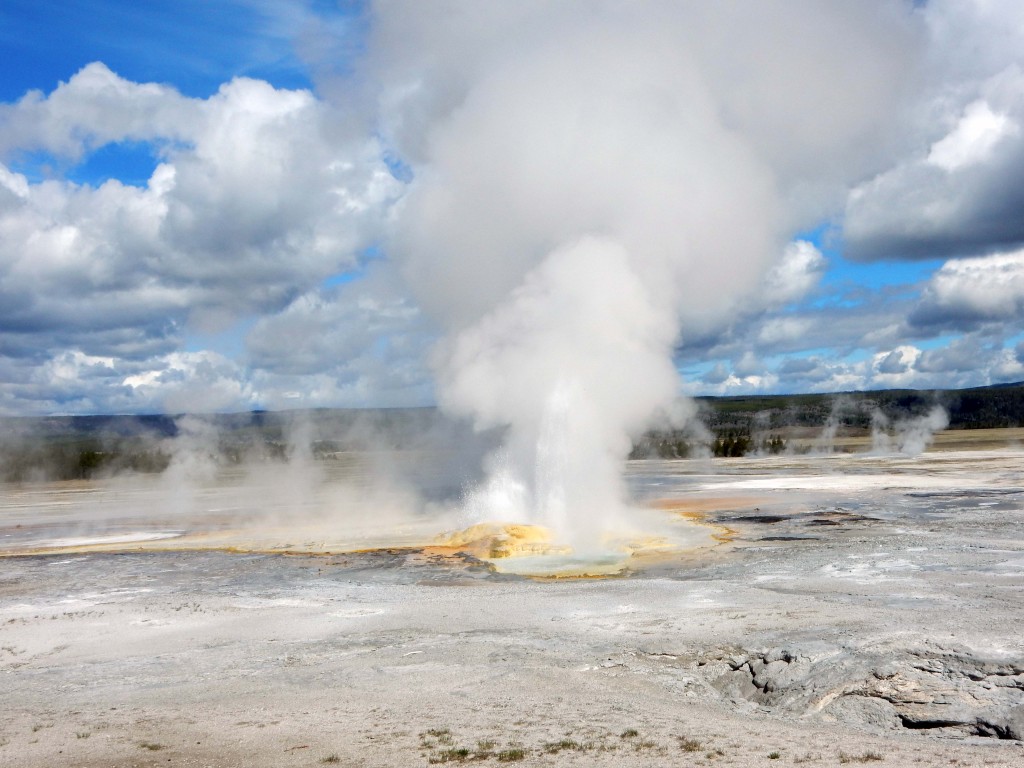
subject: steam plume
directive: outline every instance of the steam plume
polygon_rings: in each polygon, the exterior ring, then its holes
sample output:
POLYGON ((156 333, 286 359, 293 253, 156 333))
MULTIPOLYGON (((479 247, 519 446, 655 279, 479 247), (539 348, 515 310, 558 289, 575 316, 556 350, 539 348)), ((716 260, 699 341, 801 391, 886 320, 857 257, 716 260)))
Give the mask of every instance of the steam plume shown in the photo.
POLYGON ((877 453, 889 453, 895 451, 899 453, 915 456, 923 452, 931 442, 935 433, 949 427, 949 413, 941 406, 935 405, 925 414, 893 422, 880 411, 876 410, 872 414, 872 452, 877 453))
POLYGON ((588 2, 493 4, 385 2, 376 7, 373 45, 385 131, 415 174, 399 213, 392 247, 422 302, 447 332, 434 357, 439 401, 447 411, 470 417, 479 429, 508 425, 506 444, 488 460, 489 480, 468 497, 473 515, 524 519, 545 524, 579 544, 594 544, 596 531, 615 526, 625 499, 619 471, 633 438, 677 396, 679 384, 671 353, 680 339, 722 326, 756 288, 797 227, 840 200, 843 186, 871 170, 885 144, 878 115, 893 110, 914 44, 894 3, 592 3, 588 2))

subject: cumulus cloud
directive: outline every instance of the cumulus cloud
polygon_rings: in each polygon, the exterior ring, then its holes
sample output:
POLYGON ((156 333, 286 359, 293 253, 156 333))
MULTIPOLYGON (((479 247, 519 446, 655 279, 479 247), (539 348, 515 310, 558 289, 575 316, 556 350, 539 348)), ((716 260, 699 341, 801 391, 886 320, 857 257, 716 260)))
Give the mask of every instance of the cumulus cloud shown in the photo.
POLYGON ((1024 343, 1017 345, 1016 350, 1006 349, 999 349, 990 367, 990 381, 997 383, 1006 382, 1019 382, 1024 381, 1024 343))
POLYGON ((881 385, 895 387, 901 387, 909 383, 912 372, 917 366, 922 353, 920 349, 912 345, 905 344, 888 351, 883 351, 876 353, 872 356, 865 372, 870 375, 875 387, 881 385))
POLYGON ((907 354, 907 348, 901 348, 893 350, 878 360, 876 367, 881 374, 901 374, 908 371, 913 361, 913 356, 907 354))
POLYGON ((759 295, 772 308, 785 305, 803 298, 817 285, 825 269, 826 260, 819 250, 810 242, 799 240, 787 245, 780 260, 767 274, 764 283, 764 289, 759 295))
POLYGON ((914 325, 931 325, 969 329, 981 322, 1024 320, 1024 250, 1012 252, 973 259, 959 259, 946 262, 933 276, 924 287, 920 302, 908 318, 914 325))
POLYGON ((803 340, 811 327, 812 321, 805 317, 784 316, 765 318, 760 324, 757 333, 757 340, 763 345, 773 345, 783 342, 797 342, 803 340))
MULTIPOLYGON (((777 394, 780 380, 777 375, 769 373, 758 375, 739 376, 731 372, 725 378, 718 382, 704 381, 708 386, 701 389, 703 394, 718 396, 729 396, 747 394, 777 394)), ((683 387, 692 392, 692 383, 686 383, 683 387)))
POLYGON ((787 358, 775 371, 781 391, 789 392, 799 390, 828 392, 832 391, 898 388, 929 389, 944 389, 981 386, 1010 381, 1020 381, 1024 376, 1024 365, 1013 347, 1006 347, 999 339, 975 335, 953 337, 943 345, 924 349, 909 343, 880 350, 862 359, 827 358, 819 356, 808 358, 787 358))
POLYGON ((437 333, 384 264, 375 264, 364 277, 334 288, 314 290, 299 297, 279 313, 261 318, 247 335, 248 359, 263 402, 269 407, 289 407, 297 404, 323 406, 358 406, 380 401, 393 405, 431 405, 434 398, 427 355, 437 333))
POLYGON ((791 377, 796 376, 805 377, 821 369, 821 362, 819 358, 815 357, 798 357, 794 358, 787 358, 779 367, 777 372, 784 377, 791 377))
POLYGON ((931 146, 926 161, 948 172, 953 172, 966 167, 988 161, 1001 139, 1019 134, 1019 126, 1006 115, 994 113, 986 101, 977 101, 967 106, 962 117, 949 134, 931 146))
POLYGON ((48 96, 40 91, 31 91, 15 104, 0 105, 0 155, 8 156, 13 152, 43 150, 70 160, 79 160, 86 152, 108 143, 127 140, 142 141, 158 140, 169 143, 189 141, 194 133, 190 128, 202 119, 200 101, 184 97, 171 87, 154 83, 134 83, 119 77, 101 62, 94 62, 84 67, 67 82, 62 83, 48 96))
POLYGON ((905 150, 899 162, 853 190, 847 203, 843 230, 847 256, 860 259, 962 256, 1012 249, 1024 242, 1024 7, 1011 0, 992 2, 961 2, 957 0, 932 0, 916 10, 928 35, 929 80, 913 108, 914 115, 904 139, 905 150))
POLYGON ((216 353, 204 351, 174 353, 158 361, 160 368, 151 368, 123 378, 122 385, 131 389, 134 397, 150 406, 149 410, 177 413, 199 413, 228 410, 244 410, 258 406, 254 392, 236 363, 216 353))
POLYGON ((243 410, 257 405, 245 372, 238 364, 213 352, 174 352, 141 360, 127 360, 111 356, 89 355, 75 348, 58 352, 31 364, 17 358, 0 359, 0 412, 24 414, 69 413, 126 413, 180 411, 243 410))
POLYGON ((748 350, 734 363, 733 369, 736 374, 741 377, 746 377, 758 375, 764 373, 765 369, 764 363, 756 356, 753 351, 748 350))
POLYGON ((707 384, 720 384, 727 380, 731 374, 729 370, 724 363, 719 362, 705 373, 701 378, 701 381, 707 384))
POLYGON ((33 91, 14 104, 0 105, 0 326, 5 330, 1 353, 50 373, 71 355, 107 359, 116 371, 130 377, 141 364, 157 378, 126 390, 112 377, 101 384, 114 388, 94 401, 75 403, 59 393, 40 391, 16 410, 154 409, 190 405, 198 410, 249 407, 254 403, 249 374, 240 360, 214 375, 210 361, 193 366, 175 356, 190 331, 218 332, 250 316, 272 316, 331 276, 358 267, 364 250, 379 239, 380 227, 401 187, 388 170, 377 139, 350 133, 340 112, 307 91, 280 90, 262 81, 237 77, 207 99, 187 98, 169 86, 124 80, 101 63, 88 65, 48 95, 33 91), (69 169, 103 146, 142 141, 154 152, 155 168, 139 187, 112 179, 95 186, 17 172, 32 157, 51 158, 51 167, 69 169), (176 401, 165 384, 193 376, 195 394, 176 401))
POLYGON ((955 340, 946 347, 924 351, 914 363, 917 370, 926 373, 949 373, 973 371, 977 369, 979 358, 984 356, 984 352, 979 350, 977 340, 967 337, 955 340))
MULTIPOLYGON (((242 78, 231 81, 208 99, 188 99, 167 86, 127 82, 100 64, 91 64, 47 96, 34 92, 0 111, 0 158, 16 163, 19 151, 43 152, 72 162, 100 146, 126 141, 151 141, 160 160, 144 188, 109 180, 98 187, 57 180, 34 181, 0 164, 0 323, 15 332, 34 335, 35 347, 51 346, 53 329, 63 330, 62 344, 72 343, 91 354, 94 334, 128 328, 152 338, 177 337, 188 322, 214 328, 246 313, 275 311, 322 279, 356 264, 358 254, 371 240, 395 185, 372 140, 347 141, 331 127, 337 116, 308 92, 279 90, 266 83, 242 78)), ((133 339, 120 353, 130 356, 133 339)))

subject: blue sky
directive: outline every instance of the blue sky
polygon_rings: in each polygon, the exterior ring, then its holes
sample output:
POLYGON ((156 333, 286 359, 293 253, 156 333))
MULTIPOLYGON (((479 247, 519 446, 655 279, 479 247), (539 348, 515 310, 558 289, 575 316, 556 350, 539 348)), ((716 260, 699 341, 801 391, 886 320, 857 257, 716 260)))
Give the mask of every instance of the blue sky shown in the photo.
MULTIPOLYGON (((75 0, 53 4, 9 0, 0 11, 0 343, 0 414, 27 414, 431 404, 438 395, 430 350, 464 318, 442 307, 455 298, 415 277, 418 255, 406 256, 410 215, 454 156, 442 141, 476 105, 486 102, 494 74, 561 66, 531 54, 541 24, 573 26, 568 9, 512 10, 463 5, 430 34, 412 28, 416 5, 255 0, 151 2, 75 0)), ((918 65, 905 50, 880 59, 879 83, 920 65, 931 69, 918 88, 868 104, 826 105, 828 114, 847 109, 844 125, 890 126, 868 153, 853 140, 814 159, 814 179, 775 134, 771 103, 740 131, 787 205, 804 187, 820 190, 773 223, 772 254, 736 265, 736 275, 757 272, 760 287, 727 297, 729 312, 694 322, 683 311, 675 360, 686 394, 710 394, 972 386, 1024 379, 1024 88, 1024 34, 1013 2, 973 10, 955 2, 904 5, 908 20, 922 29, 918 65)), ((717 63, 698 71, 725 112, 733 86, 717 63)), ((778 83, 780 108, 813 110, 778 83)), ((480 276, 526 274, 497 258, 480 276)), ((508 199, 493 170, 479 195, 508 199)), ((755 45, 772 45, 771 32, 751 19, 755 45)), ((743 87, 744 53, 738 47, 733 65, 737 91, 743 87)), ((543 77, 521 104, 543 104, 543 77)), ((636 112, 628 129, 647 131, 636 112)), ((461 234, 435 230, 439 242, 461 234)), ((448 263, 452 275, 476 274, 448 263)))
MULTIPOLYGON (((207 97, 235 75, 265 79, 279 87, 306 88, 313 84, 307 65, 296 53, 291 40, 301 22, 302 4, 253 3, 240 1, 214 2, 191 0, 145 2, 69 0, 49 4, 20 0, 9 0, 0 9, 0 31, 6 62, 0 93, 4 101, 14 101, 33 88, 48 91, 90 62, 101 61, 130 81, 171 83, 186 96, 207 97)), ((332 7, 332 3, 322 3, 324 9, 332 7)))

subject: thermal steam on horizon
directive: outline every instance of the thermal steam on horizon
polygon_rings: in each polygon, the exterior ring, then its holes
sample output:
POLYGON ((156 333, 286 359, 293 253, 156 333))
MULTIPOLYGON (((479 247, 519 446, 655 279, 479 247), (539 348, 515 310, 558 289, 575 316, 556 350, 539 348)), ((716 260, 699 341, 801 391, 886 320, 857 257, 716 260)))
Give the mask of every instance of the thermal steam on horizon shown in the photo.
POLYGON ((808 2, 722 4, 651 1, 643 3, 515 3, 497 8, 453 4, 444 11, 417 3, 382 3, 374 17, 368 72, 393 99, 380 107, 385 134, 412 169, 413 180, 397 212, 394 235, 388 243, 420 301, 445 331, 433 357, 439 403, 450 413, 470 418, 479 429, 508 425, 506 443, 488 459, 488 478, 467 496, 469 522, 497 518, 547 525, 559 538, 585 548, 600 546, 601 535, 622 525, 626 499, 620 471, 633 439, 673 405, 681 388, 672 353, 678 343, 724 325, 746 305, 786 299, 756 295, 795 232, 838 204, 847 186, 876 171, 889 137, 878 114, 894 111, 905 84, 885 74, 913 58, 916 42, 901 16, 885 3, 830 5, 808 2))
POLYGON ((888 453, 894 451, 910 455, 917 455, 923 452, 931 441, 935 433, 949 426, 949 415, 942 406, 935 405, 925 414, 900 420, 893 422, 880 411, 874 413, 872 419, 872 451, 878 453, 888 453))

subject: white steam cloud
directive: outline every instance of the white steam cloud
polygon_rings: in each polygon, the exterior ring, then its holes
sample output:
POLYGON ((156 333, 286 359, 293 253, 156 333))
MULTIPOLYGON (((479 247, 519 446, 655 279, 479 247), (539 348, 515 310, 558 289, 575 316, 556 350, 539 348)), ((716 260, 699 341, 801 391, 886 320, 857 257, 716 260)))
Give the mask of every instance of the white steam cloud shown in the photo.
POLYGON ((875 411, 872 415, 872 452, 877 453, 888 453, 895 452, 915 456, 923 453, 931 442, 936 432, 946 429, 949 425, 948 412, 941 406, 935 405, 925 414, 893 422, 880 411, 875 411))
POLYGON ((471 417, 479 429, 508 424, 506 445, 489 460, 490 480, 469 497, 472 514, 538 521, 580 545, 593 544, 597 531, 614 527, 625 500, 619 470, 634 437, 678 396, 678 380, 671 353, 680 340, 726 325, 776 262, 796 229, 842 201, 845 187, 876 170, 887 141, 878 114, 891 114, 909 77, 893 78, 916 48, 902 5, 895 3, 687 3, 673 2, 620 3, 591 2, 488 4, 391 2, 376 5, 369 71, 377 80, 386 137, 413 169, 414 179, 397 213, 397 235, 390 245, 424 306, 447 332, 434 357, 439 401, 448 411, 471 417))

